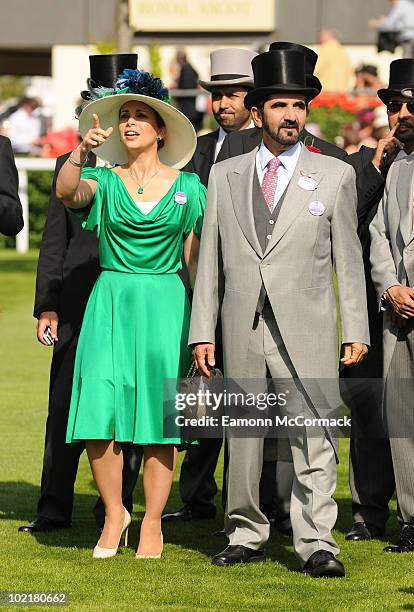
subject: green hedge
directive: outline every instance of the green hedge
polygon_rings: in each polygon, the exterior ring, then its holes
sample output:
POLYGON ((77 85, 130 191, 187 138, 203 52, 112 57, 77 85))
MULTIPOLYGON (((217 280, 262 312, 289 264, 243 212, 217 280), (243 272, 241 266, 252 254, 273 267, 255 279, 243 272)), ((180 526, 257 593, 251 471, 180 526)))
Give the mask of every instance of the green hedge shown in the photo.
POLYGON ((28 174, 29 216, 29 244, 30 248, 39 248, 45 223, 48 206, 49 198, 53 177, 53 172, 47 171, 30 171, 28 174))
POLYGON ((321 107, 311 108, 307 123, 315 123, 320 126, 322 137, 332 143, 335 143, 335 137, 342 135, 344 126, 353 122, 356 121, 356 115, 338 106, 332 106, 328 107, 320 106, 321 107))

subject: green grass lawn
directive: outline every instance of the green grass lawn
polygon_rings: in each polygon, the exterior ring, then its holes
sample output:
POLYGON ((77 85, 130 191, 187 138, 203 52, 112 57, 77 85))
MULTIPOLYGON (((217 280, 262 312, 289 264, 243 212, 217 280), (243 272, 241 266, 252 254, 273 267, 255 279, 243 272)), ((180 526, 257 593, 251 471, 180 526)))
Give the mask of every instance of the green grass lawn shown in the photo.
MULTIPOLYGON (((268 561, 264 564, 219 568, 211 566, 210 557, 225 544, 210 534, 221 526, 222 516, 218 520, 166 526, 164 530, 165 547, 162 561, 139 561, 134 559, 139 520, 143 511, 142 484, 137 485, 130 547, 121 551, 116 558, 104 561, 92 561, 91 552, 97 538, 91 510, 97 496, 85 456, 81 460, 77 485, 72 529, 36 536, 18 533, 17 526, 34 517, 39 491, 46 414, 50 351, 36 342, 32 314, 36 253, 20 256, 11 251, 0 254, 0 316, 1 330, 0 353, 0 421, 1 425, 0 468, 0 591, 68 591, 70 600, 69 607, 75 610, 130 610, 141 611, 164 610, 183 612, 194 610, 226 611, 259 610, 414 610, 414 555, 385 555, 382 551, 385 542, 397 534, 397 525, 394 514, 389 523, 387 537, 384 542, 348 543, 343 539, 351 521, 351 508, 348 484, 348 443, 342 440, 338 487, 336 495, 339 511, 336 536, 347 573, 346 579, 313 579, 298 572, 299 565, 293 553, 290 540, 272 532, 268 547, 268 561)), ((175 481, 168 508, 175 509, 179 505, 178 485, 175 481)), ((220 466, 216 475, 221 484, 220 466)))

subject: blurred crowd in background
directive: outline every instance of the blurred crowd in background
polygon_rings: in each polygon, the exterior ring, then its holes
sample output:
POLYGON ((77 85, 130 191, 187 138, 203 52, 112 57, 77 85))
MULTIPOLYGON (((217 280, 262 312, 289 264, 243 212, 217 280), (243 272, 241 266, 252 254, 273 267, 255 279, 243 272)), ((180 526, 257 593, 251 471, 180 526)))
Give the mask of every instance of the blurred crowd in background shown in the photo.
MULTIPOLYGON (((321 44, 318 63, 315 72, 323 84, 323 92, 312 105, 309 130, 317 136, 322 136, 343 148, 349 153, 356 151, 362 144, 375 147, 387 127, 387 118, 385 109, 376 96, 376 91, 382 86, 376 65, 361 65, 353 69, 347 53, 331 31, 325 30, 321 32, 321 44)), ((0 101, 0 133, 10 138, 15 154, 21 156, 55 157, 76 147, 78 140, 76 129, 72 127, 54 132, 51 126, 50 109, 44 106, 40 98, 24 95, 20 99, 15 97, 0 101)), ((205 133, 217 127, 211 112, 211 97, 197 85, 199 77, 184 49, 179 49, 170 66, 169 87, 173 103, 191 120, 198 134, 205 133)))
MULTIPOLYGON (((354 66, 347 50, 341 43, 337 31, 323 28, 319 34, 318 59, 315 74, 323 84, 322 94, 312 103, 309 130, 313 133, 335 143, 350 153, 357 151, 362 144, 374 147, 387 129, 387 121, 385 109, 376 96, 376 92, 382 85, 379 75, 379 66, 371 63, 354 66)), ((15 154, 20 156, 55 157, 74 148, 79 140, 74 125, 57 131, 52 130, 53 96, 46 101, 31 93, 36 90, 30 77, 22 77, 18 83, 15 93, 20 89, 21 95, 4 96, 4 89, 0 86, 0 133, 9 137, 15 154)), ((199 75, 193 61, 186 49, 178 48, 169 66, 168 75, 162 75, 170 90, 172 101, 192 122, 199 135, 217 128, 211 109, 211 97, 198 85, 199 75)), ((412 57, 414 49, 414 0, 389 0, 390 10, 388 14, 371 20, 369 25, 378 31, 377 45, 378 53, 385 51, 389 56, 389 63, 397 56, 412 57)), ((255 51, 262 52, 267 50, 267 45, 262 46, 255 51)))

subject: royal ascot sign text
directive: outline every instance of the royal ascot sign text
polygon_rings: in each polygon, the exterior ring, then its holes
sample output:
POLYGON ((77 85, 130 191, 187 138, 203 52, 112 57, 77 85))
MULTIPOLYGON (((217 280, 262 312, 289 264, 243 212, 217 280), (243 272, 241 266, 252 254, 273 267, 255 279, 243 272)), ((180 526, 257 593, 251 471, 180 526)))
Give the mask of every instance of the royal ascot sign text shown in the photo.
POLYGON ((130 0, 130 25, 135 31, 144 32, 217 32, 269 32, 275 30, 275 0, 261 0, 259 4, 256 0, 130 0))

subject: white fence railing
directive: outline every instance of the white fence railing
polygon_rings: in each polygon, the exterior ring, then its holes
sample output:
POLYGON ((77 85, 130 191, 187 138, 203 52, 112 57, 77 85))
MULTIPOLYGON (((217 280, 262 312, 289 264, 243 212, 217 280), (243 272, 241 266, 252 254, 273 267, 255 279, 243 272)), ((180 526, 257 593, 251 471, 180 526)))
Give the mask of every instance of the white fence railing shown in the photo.
POLYGON ((16 157, 15 160, 19 178, 19 195, 23 210, 24 226, 20 233, 16 237, 16 252, 25 253, 29 250, 29 213, 28 190, 28 179, 27 172, 34 170, 43 170, 54 171, 56 160, 48 158, 16 157))

